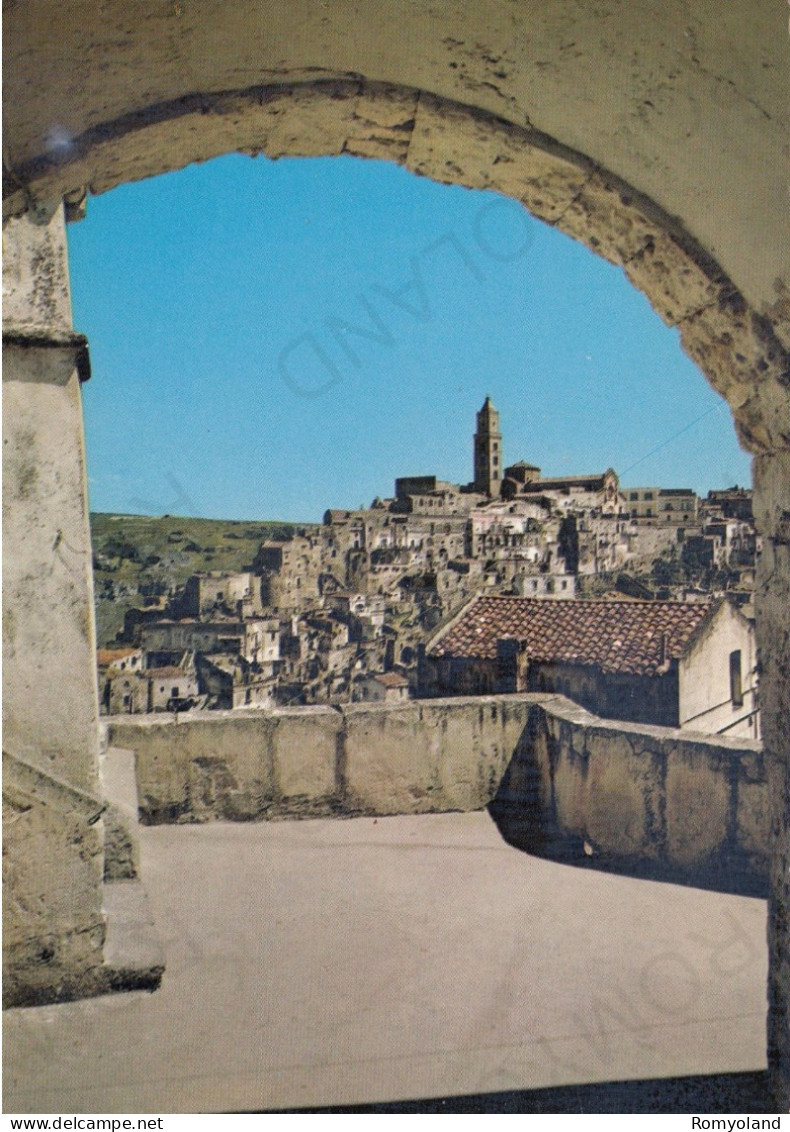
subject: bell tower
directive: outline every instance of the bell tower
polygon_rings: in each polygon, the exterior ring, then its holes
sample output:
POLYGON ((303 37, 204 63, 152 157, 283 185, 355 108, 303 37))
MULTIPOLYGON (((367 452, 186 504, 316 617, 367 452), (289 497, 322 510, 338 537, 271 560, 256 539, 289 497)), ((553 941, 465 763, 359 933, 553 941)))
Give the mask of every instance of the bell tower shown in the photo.
POLYGON ((482 407, 477 414, 477 428, 474 439, 474 490, 495 498, 499 496, 502 478, 502 439, 499 429, 499 414, 493 405, 488 395, 482 407))

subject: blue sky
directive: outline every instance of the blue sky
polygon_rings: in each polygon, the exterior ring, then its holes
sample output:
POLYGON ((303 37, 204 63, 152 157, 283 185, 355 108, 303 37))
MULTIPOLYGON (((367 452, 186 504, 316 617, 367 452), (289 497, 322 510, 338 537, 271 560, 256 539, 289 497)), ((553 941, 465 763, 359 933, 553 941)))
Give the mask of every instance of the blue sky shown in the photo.
POLYGON ((230 156, 90 199, 87 219, 68 228, 75 327, 89 336, 94 378, 83 388, 92 510, 317 522, 327 507, 355 507, 392 492, 396 475, 431 474, 459 483, 470 480, 475 412, 489 394, 500 411, 505 462, 527 459, 551 475, 616 469, 624 485, 690 486, 699 492, 749 481, 749 457, 739 449, 728 410, 624 274, 498 195, 438 185, 389 164, 351 158, 281 159, 230 156))

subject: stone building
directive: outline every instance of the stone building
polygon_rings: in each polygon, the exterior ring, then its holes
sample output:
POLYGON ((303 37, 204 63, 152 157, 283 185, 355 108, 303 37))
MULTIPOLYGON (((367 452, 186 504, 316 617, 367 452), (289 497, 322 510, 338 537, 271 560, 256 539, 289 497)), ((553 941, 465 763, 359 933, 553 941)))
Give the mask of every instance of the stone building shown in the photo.
POLYGON ((64 221, 81 216, 86 196, 227 152, 265 152, 269 157, 347 153, 398 161, 425 177, 498 191, 622 268, 679 336, 685 351, 729 405, 741 444, 753 455, 755 524, 762 543, 755 594, 766 768, 773 835, 769 909, 768 1057, 777 1113, 790 1108, 790 733, 790 528, 790 233, 786 221, 786 13, 772 0, 718 6, 629 3, 485 3, 475 0, 453 8, 376 1, 361 25, 354 6, 274 5, 265 9, 249 0, 154 6, 45 1, 7 6, 5 31, 4 232, 5 611, 5 803, 16 820, 6 824, 6 917, 3 943, 8 1000, 26 1002, 93 993, 103 984, 102 842, 91 563, 80 389, 90 372, 87 341, 72 325, 64 221), (27 774, 69 792, 69 819, 42 795, 16 806, 14 787, 27 774), (49 641, 47 681, 40 681, 40 644, 49 641))
POLYGON ((205 694, 207 707, 221 709, 236 709, 249 707, 259 709, 272 708, 277 704, 276 691, 278 682, 272 671, 251 663, 238 655, 219 653, 215 654, 198 654, 196 660, 201 694, 205 694))
POLYGON ((324 606, 349 625, 351 639, 359 639, 381 635, 386 615, 386 602, 381 595, 362 593, 353 593, 345 591, 338 591, 326 597, 324 606))
POLYGON ((111 715, 144 713, 148 711, 149 696, 147 680, 142 672, 129 672, 123 673, 111 671, 100 678, 99 691, 99 709, 102 714, 111 715))
POLYGON ((526 572, 522 573, 515 571, 513 575, 512 584, 513 593, 521 597, 537 597, 549 599, 574 597, 576 593, 576 576, 565 574, 555 575, 551 574, 526 572))
POLYGON ((107 715, 202 708, 232 708, 242 706, 270 707, 275 703, 277 680, 281 667, 281 627, 279 618, 251 619, 218 618, 210 616, 205 619, 186 618, 145 623, 138 629, 142 648, 135 650, 99 650, 100 710, 107 715), (124 655, 104 669, 101 662, 117 651, 124 655))
POLYGON ((541 468, 521 460, 505 468, 501 493, 504 498, 514 497, 528 484, 540 479, 541 468))
POLYGON ((680 526, 695 526, 698 521, 698 496, 689 488, 663 488, 655 486, 622 489, 626 513, 635 520, 680 526))
POLYGON ((545 550, 556 542, 559 524, 558 519, 552 522, 549 505, 543 501, 530 501, 519 499, 511 503, 498 503, 474 509, 470 514, 469 521, 468 556, 475 558, 520 558, 539 563, 545 550))
POLYGON ((201 688, 194 654, 186 653, 177 657, 177 664, 158 664, 133 670, 121 671, 109 669, 101 688, 100 710, 106 715, 137 714, 171 711, 184 711, 205 705, 205 700, 201 698, 201 688))
POLYGON ((119 672, 133 671, 142 667, 143 654, 141 649, 125 647, 97 649, 97 666, 99 673, 115 670, 119 672))
POLYGON ((622 505, 619 490, 619 482, 616 474, 611 468, 600 474, 551 477, 540 477, 529 479, 521 487, 520 494, 546 496, 564 511, 574 508, 580 508, 605 514, 619 514, 622 505))
POLYGON ((420 477, 402 477, 395 480, 395 497, 389 504, 388 509, 394 513, 404 512, 429 518, 446 518, 466 515, 472 507, 485 501, 488 497, 487 493, 478 493, 460 485, 438 480, 435 476, 422 476, 420 477))
POLYGON ((477 414, 477 427, 474 439, 474 490, 492 498, 499 497, 503 475, 502 438, 499 428, 499 415, 492 403, 490 397, 486 397, 483 405, 477 414))
POLYGON ((355 697, 367 702, 400 703, 408 701, 409 697, 409 680, 404 676, 395 672, 385 672, 366 677, 358 683, 355 697))
POLYGON ((320 538, 311 533, 297 533, 293 538, 284 540, 268 540, 262 543, 253 565, 254 572, 260 575, 260 589, 262 605, 267 608, 275 608, 279 610, 296 609, 305 602, 317 598, 320 593, 320 578, 325 566, 325 548, 320 538))
POLYGON ((753 494, 751 489, 741 488, 736 485, 728 489, 709 491, 706 498, 702 503, 702 507, 707 517, 714 517, 718 515, 724 518, 731 518, 752 524, 754 519, 752 498, 753 494))
POLYGON ((751 738, 758 737, 757 673, 753 623, 729 602, 703 603, 620 601, 554 601, 482 596, 472 600, 460 614, 428 640, 422 651, 418 685, 421 696, 527 691, 550 691, 562 693, 596 714, 611 718, 751 738))
POLYGON ((200 695, 198 678, 193 654, 189 654, 180 664, 148 668, 139 676, 147 684, 147 712, 188 710, 196 706, 200 695))
POLYGON ((275 662, 279 656, 280 623, 278 618, 241 620, 229 618, 200 621, 189 619, 179 620, 163 620, 144 625, 141 630, 141 645, 147 656, 160 657, 185 652, 223 652, 241 656, 249 661, 262 664, 275 662))
POLYGON ((634 537, 634 524, 615 514, 598 514, 590 512, 568 520, 572 522, 578 547, 577 572, 584 575, 615 572, 637 557, 639 548, 634 537))
POLYGON ((96 655, 98 679, 98 688, 100 709, 106 713, 133 712, 146 710, 147 694, 145 687, 137 678, 137 673, 143 668, 144 656, 142 649, 126 647, 98 649, 96 655))
POLYGON ((219 572, 200 573, 190 576, 177 600, 170 605, 174 616, 186 618, 204 618, 212 613, 243 618, 251 618, 263 612, 259 580, 252 571, 235 573, 219 572))

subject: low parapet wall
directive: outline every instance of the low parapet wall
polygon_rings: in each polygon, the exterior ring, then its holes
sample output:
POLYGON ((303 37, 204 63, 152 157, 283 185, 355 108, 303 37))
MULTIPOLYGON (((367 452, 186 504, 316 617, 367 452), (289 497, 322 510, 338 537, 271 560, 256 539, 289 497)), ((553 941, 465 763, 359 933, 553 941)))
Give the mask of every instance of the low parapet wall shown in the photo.
POLYGON ((286 709, 269 712, 241 711, 183 715, 176 720, 165 716, 115 717, 107 722, 109 744, 135 750, 142 821, 153 823, 180 821, 249 820, 294 816, 414 813, 479 810, 491 801, 520 740, 530 708, 548 698, 539 696, 504 696, 415 701, 400 705, 367 704, 286 709))
POLYGON ((299 816, 416 813, 489 808, 505 839, 529 852, 571 862, 733 891, 762 893, 769 859, 764 760, 758 744, 664 728, 604 721, 558 696, 524 694, 417 701, 401 705, 359 705, 186 715, 177 719, 152 716, 108 720, 110 743, 135 750, 142 819, 148 822, 246 820, 299 816))
POLYGON ((764 758, 758 742, 697 734, 690 731, 602 720, 560 696, 531 710, 527 731, 507 769, 489 809, 505 840, 538 856, 650 878, 751 895, 765 895, 767 890, 769 829, 764 758))

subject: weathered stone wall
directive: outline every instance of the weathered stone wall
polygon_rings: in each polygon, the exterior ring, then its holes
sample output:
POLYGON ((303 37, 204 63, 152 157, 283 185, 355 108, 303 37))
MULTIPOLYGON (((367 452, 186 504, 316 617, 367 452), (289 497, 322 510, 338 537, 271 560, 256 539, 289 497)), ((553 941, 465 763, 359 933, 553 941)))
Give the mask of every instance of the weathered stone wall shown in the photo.
POLYGON ((507 840, 533 853, 578 864, 729 891, 766 895, 768 870, 768 826, 764 759, 758 743, 708 736, 675 729, 604 721, 560 697, 532 711, 528 739, 520 744, 490 810, 507 840))
POLYGON ((502 697, 399 704, 356 704, 337 710, 321 707, 255 712, 223 712, 163 719, 119 717, 108 720, 110 744, 136 751, 139 798, 143 820, 150 822, 263 819, 273 817, 344 813, 392 814, 481 809, 492 797, 524 729, 526 704, 541 700, 537 697, 502 697))
POLYGON ((338 747, 343 718, 330 708, 312 707, 271 712, 229 711, 162 719, 149 716, 132 722, 128 716, 109 719, 109 745, 135 750, 141 818, 149 823, 213 820, 253 820, 271 817, 331 813, 343 793, 338 783, 338 747))
MULTIPOLYGON (((214 99, 229 93, 319 80, 397 82, 563 140, 661 204, 668 214, 687 218, 687 227, 707 248, 716 248, 726 271, 775 303, 786 293, 772 287, 777 276, 787 281, 788 236, 784 231, 784 148, 787 132, 784 66, 786 16, 774 0, 736 0, 713 11, 686 0, 659 5, 615 0, 604 8, 590 0, 545 0, 538 8, 511 0, 459 0, 427 7, 418 0, 389 0, 359 9, 309 0, 263 7, 255 0, 206 0, 133 6, 116 0, 90 10, 79 0, 11 6, 5 38, 7 98, 6 157, 13 175, 9 188, 24 203, 25 189, 56 179, 97 188, 151 173, 155 157, 163 169, 240 146, 245 116, 241 99, 215 115, 214 99), (199 119, 202 114, 221 137, 209 150, 199 119), (174 118, 190 115, 190 130, 172 131, 174 118), (146 127, 154 132, 146 139, 134 136, 146 127), (92 142, 99 160, 88 157, 92 142)), ((295 116, 259 97, 258 118, 272 136, 272 153, 328 153, 327 142, 370 156, 395 158, 409 147, 409 130, 392 135, 388 127, 414 118, 413 106, 400 117, 368 95, 347 128, 348 107, 342 103, 321 113, 303 88, 295 116)), ((491 160, 476 149, 447 153, 447 161, 473 159, 481 181, 491 176, 491 160)), ((665 287, 672 288, 671 265, 664 260, 665 287)), ((511 169, 511 151, 500 147, 502 164, 511 169)), ((250 131, 249 144, 260 149, 260 131, 250 131)), ((584 225, 584 201, 574 215, 584 225)))
POLYGON ((787 935, 790 922, 790 710, 790 452, 756 458, 753 462, 755 521, 763 536, 763 550, 758 560, 755 601, 760 670, 760 700, 770 811, 771 866, 771 892, 769 904, 769 949, 770 953, 768 1055, 784 1111, 790 1107, 790 948, 787 935))
POLYGON ((47 219, 26 217, 8 223, 4 232, 3 412, 3 658, 4 776, 4 1002, 24 1002, 96 993, 104 930, 102 907, 102 825, 99 821, 98 720, 91 560, 79 376, 85 365, 85 340, 72 332, 63 208, 47 219))
POLYGON ((44 202, 85 195, 234 150, 276 156, 346 153, 395 161, 436 180, 498 190, 623 268, 667 323, 678 326, 684 348, 731 404, 741 439, 754 452, 790 446, 787 346, 790 342, 790 285, 781 175, 787 126, 779 45, 785 26, 771 0, 738 0, 712 24, 684 2, 660 10, 620 0, 605 14, 590 0, 569 7, 561 0, 541 5, 539 20, 514 0, 462 5, 447 22, 411 0, 389 1, 361 33, 356 14, 340 5, 318 9, 312 0, 264 12, 254 0, 208 0, 140 14, 126 5, 108 4, 94 24, 75 1, 55 5, 46 21, 18 6, 8 15, 6 216, 44 202), (43 86, 50 94, 36 105, 24 93, 43 86), (393 18, 399 30, 391 42, 381 37, 393 18), (53 126, 50 105, 59 106, 59 125, 53 126), (74 84, 75 61, 82 63, 80 84, 74 84), (740 50, 729 51, 725 27, 740 50), (513 55, 514 37, 525 45, 513 55))
POLYGON ((44 225, 26 218, 9 222, 4 232, 3 302, 3 573, 4 750, 84 789, 95 792, 98 781, 98 718, 90 536, 88 518, 80 386, 77 363, 81 340, 72 333, 63 209, 44 225))
POLYGON ((342 709, 345 803, 353 810, 378 813, 413 813, 451 810, 468 811, 482 808, 491 800, 523 733, 530 702, 522 697, 485 697, 430 701, 412 701, 404 705, 356 704, 342 709))
POLYGON ((742 892, 766 891, 768 831, 763 755, 757 743, 705 737, 672 729, 604 721, 559 696, 524 694, 326 708, 301 708, 270 713, 220 713, 163 720, 117 718, 109 721, 111 744, 136 750, 141 811, 147 821, 248 820, 317 814, 385 814, 477 810, 489 804, 505 838, 529 851, 572 862, 742 892))
POLYGON ((737 278, 730 277, 675 217, 601 165, 532 128, 419 90, 357 80, 339 79, 180 99, 124 122, 121 132, 109 130, 76 141, 59 162, 37 159, 21 172, 25 180, 42 178, 35 191, 45 198, 77 192, 88 182, 95 192, 235 149, 273 156, 347 153, 393 160, 437 181, 497 190, 522 202, 530 212, 582 242, 625 270, 634 285, 643 291, 664 321, 680 330, 682 346, 731 405, 740 439, 753 452, 790 444, 790 393, 787 386, 789 328, 781 311, 774 325, 740 292, 737 278))
POLYGON ((47 775, 31 765, 3 755, 3 1006, 25 1005, 94 994, 106 987, 102 969, 105 922, 101 904, 103 857, 101 802, 47 775))

